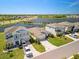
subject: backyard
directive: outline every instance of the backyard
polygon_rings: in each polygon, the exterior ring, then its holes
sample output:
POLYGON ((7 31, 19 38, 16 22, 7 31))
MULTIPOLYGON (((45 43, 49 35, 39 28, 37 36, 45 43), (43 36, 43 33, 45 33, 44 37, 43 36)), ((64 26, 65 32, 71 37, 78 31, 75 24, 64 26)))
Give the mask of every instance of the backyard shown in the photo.
POLYGON ((18 48, 15 50, 11 52, 3 53, 3 51, 5 47, 5 42, 4 33, 2 32, 0 32, 0 59, 23 59, 24 57, 23 50, 18 48))
POLYGON ((67 37, 63 36, 61 37, 53 37, 55 38, 50 37, 48 38, 48 42, 49 42, 54 45, 56 46, 60 46, 68 43, 73 41, 73 40, 67 37))

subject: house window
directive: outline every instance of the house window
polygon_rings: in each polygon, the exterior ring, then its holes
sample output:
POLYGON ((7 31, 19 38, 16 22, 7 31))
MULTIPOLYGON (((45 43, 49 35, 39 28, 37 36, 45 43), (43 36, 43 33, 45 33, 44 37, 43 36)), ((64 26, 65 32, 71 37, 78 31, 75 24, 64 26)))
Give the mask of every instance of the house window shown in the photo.
POLYGON ((16 37, 17 39, 17 34, 16 37))
POLYGON ((19 45, 19 41, 14 42, 17 44, 15 45, 19 45))
POLYGON ((12 34, 10 34, 10 33, 6 35, 6 39, 12 38, 13 37, 12 34))
POLYGON ((16 40, 18 38, 17 34, 15 34, 14 39, 16 40))

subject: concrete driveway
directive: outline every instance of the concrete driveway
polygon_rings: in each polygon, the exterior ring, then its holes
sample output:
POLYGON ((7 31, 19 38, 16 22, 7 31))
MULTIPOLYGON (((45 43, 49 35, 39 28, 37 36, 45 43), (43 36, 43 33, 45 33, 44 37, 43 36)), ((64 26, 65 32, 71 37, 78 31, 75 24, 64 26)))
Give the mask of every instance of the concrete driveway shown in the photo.
POLYGON ((57 48, 55 45, 53 45, 46 40, 45 41, 41 41, 41 44, 45 47, 46 51, 44 52, 47 52, 53 50, 57 48))
POLYGON ((75 41, 79 40, 79 39, 74 38, 68 35, 64 35, 74 40, 75 41))
POLYGON ((33 57, 35 57, 41 54, 40 52, 36 51, 34 47, 33 47, 31 43, 29 46, 33 54, 33 57))
POLYGON ((28 45, 33 54, 33 58, 29 58, 25 56, 27 55, 24 55, 24 59, 32 59, 37 56, 41 54, 40 52, 36 51, 34 47, 33 48, 32 44, 30 44, 28 45))
MULTIPOLYGON (((36 57, 49 51, 56 49, 57 47, 51 44, 46 40, 45 41, 41 41, 41 44, 45 47, 46 51, 42 53, 41 53, 35 50, 35 48, 31 45, 33 44, 30 44, 28 45, 33 54, 33 58, 32 59, 35 57, 36 57)), ((24 59, 31 59, 29 58, 28 58, 25 56, 24 55, 24 59)))

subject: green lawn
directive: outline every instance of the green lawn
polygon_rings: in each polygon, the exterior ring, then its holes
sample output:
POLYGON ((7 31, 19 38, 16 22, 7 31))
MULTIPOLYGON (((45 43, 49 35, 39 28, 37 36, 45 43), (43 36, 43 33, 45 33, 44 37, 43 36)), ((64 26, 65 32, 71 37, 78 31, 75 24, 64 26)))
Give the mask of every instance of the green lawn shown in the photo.
POLYGON ((39 52, 44 52, 45 50, 44 46, 41 44, 34 43, 32 44, 35 49, 39 52))
POLYGON ((4 33, 2 32, 0 32, 0 59, 23 59, 24 57, 23 50, 21 49, 17 49, 9 53, 3 53, 3 50, 5 46, 6 41, 5 43, 4 33), (13 57, 10 56, 13 55, 13 57))
POLYGON ((79 59, 79 54, 76 54, 74 55, 73 56, 71 59, 79 59))
POLYGON ((55 37, 53 38, 49 37, 48 40, 50 43, 56 46, 60 46, 68 43, 73 41, 73 40, 67 37, 62 37, 64 36, 60 37, 55 37))

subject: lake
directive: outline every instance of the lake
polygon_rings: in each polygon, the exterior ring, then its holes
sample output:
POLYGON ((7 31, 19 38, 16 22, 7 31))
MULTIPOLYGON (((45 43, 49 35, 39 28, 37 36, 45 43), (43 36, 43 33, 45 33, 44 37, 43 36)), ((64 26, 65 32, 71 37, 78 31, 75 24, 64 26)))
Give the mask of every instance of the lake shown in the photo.
POLYGON ((73 18, 61 19, 45 19, 37 18, 39 19, 34 19, 31 21, 29 21, 36 24, 29 24, 31 23, 26 24, 28 23, 23 24, 21 23, 15 24, 8 26, 4 27, 0 27, 0 31, 5 31, 3 30, 7 27, 10 27, 15 25, 16 26, 24 26, 28 28, 33 27, 42 27, 43 25, 39 23, 54 23, 65 22, 69 22, 74 23, 79 22, 79 18, 75 18, 77 19, 73 18))
POLYGON ((66 22, 71 22, 72 23, 79 22, 79 18, 75 19, 73 18, 61 19, 43 19, 39 18, 37 19, 33 19, 31 22, 33 23, 24 23, 26 24, 19 23, 14 25, 19 26, 24 26, 28 28, 33 27, 43 27, 44 25, 44 23, 53 23, 66 22))
POLYGON ((65 22, 70 22, 74 23, 75 22, 79 22, 79 18, 72 18, 60 19, 45 19, 37 18, 39 19, 35 19, 30 22, 39 23, 43 23, 41 22, 46 23, 52 23, 65 22))

